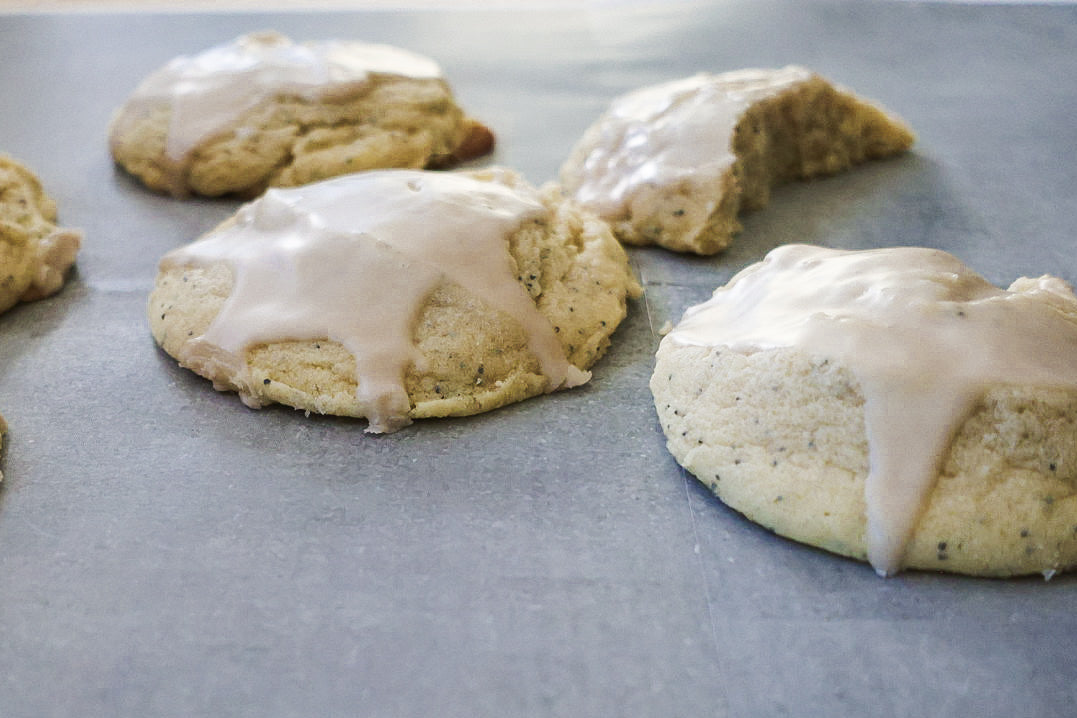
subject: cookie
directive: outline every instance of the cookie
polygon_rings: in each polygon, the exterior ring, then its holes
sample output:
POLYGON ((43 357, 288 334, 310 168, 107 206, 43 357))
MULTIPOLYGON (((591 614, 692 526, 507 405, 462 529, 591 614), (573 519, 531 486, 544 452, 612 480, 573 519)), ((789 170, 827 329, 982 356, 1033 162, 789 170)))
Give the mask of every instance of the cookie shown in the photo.
POLYGON ((146 78, 114 116, 110 129, 110 149, 117 163, 152 189, 181 197, 191 194, 214 196, 233 194, 255 196, 267 187, 296 186, 362 170, 381 168, 443 168, 490 152, 495 139, 488 128, 466 115, 456 102, 439 66, 429 58, 395 47, 355 42, 329 41, 300 44, 272 31, 246 35, 196 55, 178 57, 146 78))
POLYGON ((56 226, 57 210, 55 202, 45 193, 39 180, 30 170, 12 158, 0 155, 0 312, 5 311, 21 301, 31 301, 52 295, 61 288, 74 261, 81 243, 81 232, 56 226))
POLYGON ((623 250, 602 221, 562 198, 554 183, 537 190, 509 170, 482 171, 381 170, 354 174, 299 188, 271 190, 203 238, 164 257, 148 309, 152 334, 165 351, 222 390, 235 390, 252 408, 275 402, 316 413, 368 418, 370 432, 392 432, 419 418, 469 415, 588 381, 588 368, 606 351, 613 331, 626 314, 627 298, 640 293, 623 250))
POLYGON ((915 136, 901 120, 802 67, 791 66, 776 70, 752 69, 716 74, 704 73, 638 90, 618 98, 585 133, 559 171, 566 194, 609 221, 621 242, 634 245, 658 245, 671 250, 708 255, 724 249, 741 229, 737 214, 767 205, 773 185, 839 172, 864 161, 896 155, 910 148, 915 136))
POLYGON ((1043 573, 1047 577, 1077 564, 1077 299, 1067 284, 1058 278, 1018 279, 1006 290, 997 289, 952 256, 935 250, 908 248, 850 252, 794 245, 773 250, 764 261, 742 271, 704 303, 692 308, 660 344, 650 387, 671 454, 726 504, 780 535, 869 562, 884 576, 912 568, 991 576, 1043 573))

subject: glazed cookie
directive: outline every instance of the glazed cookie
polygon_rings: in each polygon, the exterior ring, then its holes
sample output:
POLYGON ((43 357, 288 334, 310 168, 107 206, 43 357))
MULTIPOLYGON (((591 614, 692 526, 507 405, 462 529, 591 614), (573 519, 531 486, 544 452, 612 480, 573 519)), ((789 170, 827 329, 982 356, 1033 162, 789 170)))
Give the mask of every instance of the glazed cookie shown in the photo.
POLYGON ((18 302, 40 299, 57 292, 62 286, 68 271, 74 262, 81 242, 81 232, 56 226, 57 212, 55 203, 44 191, 37 177, 23 165, 8 157, 0 155, 0 312, 5 311, 18 302))
POLYGON ((175 196, 240 194, 253 197, 268 186, 297 186, 344 174, 376 168, 441 168, 488 153, 494 142, 492 132, 460 110, 438 64, 428 58, 391 46, 339 41, 300 44, 272 31, 243 36, 194 56, 177 58, 145 79, 116 114, 110 128, 110 148, 115 161, 149 187, 175 196))
POLYGON ((835 173, 862 162, 905 152, 915 139, 905 124, 871 103, 833 85, 805 68, 791 66, 775 70, 750 69, 715 75, 706 73, 638 90, 616 99, 607 111, 586 131, 559 172, 566 193, 610 222, 621 242, 636 245, 657 245, 676 251, 711 254, 724 249, 741 228, 737 218, 741 211, 761 208, 768 203, 772 186, 784 182, 835 173))
POLYGON ((588 368, 606 351, 613 331, 626 314, 626 298, 640 293, 624 253, 605 223, 562 198, 553 183, 538 191, 507 170, 472 172, 382 170, 354 174, 299 188, 271 190, 203 238, 164 257, 148 307, 152 334, 164 350, 223 390, 235 390, 252 408, 275 401, 312 412, 368 418, 370 432, 393 432, 417 418, 469 415, 588 381, 588 368))
POLYGON ((1077 564, 1077 300, 1067 284, 1053 277, 1020 278, 1007 290, 999 290, 951 256, 935 250, 907 248, 849 252, 794 245, 773 250, 764 261, 741 272, 707 302, 688 310, 679 325, 661 341, 650 386, 671 454, 726 504, 779 534, 841 554, 869 561, 882 576, 910 567, 997 577, 1041 572, 1047 577, 1077 564))

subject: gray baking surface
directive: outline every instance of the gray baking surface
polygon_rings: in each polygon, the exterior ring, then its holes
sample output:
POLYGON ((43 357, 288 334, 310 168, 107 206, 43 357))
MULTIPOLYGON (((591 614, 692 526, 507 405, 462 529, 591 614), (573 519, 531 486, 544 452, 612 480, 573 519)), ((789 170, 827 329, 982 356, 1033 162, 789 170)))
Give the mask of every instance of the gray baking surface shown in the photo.
POLYGON ((62 221, 86 230, 77 273, 61 295, 0 315, 0 410, 9 422, 0 495, 0 716, 964 716, 1065 716, 1077 706, 1077 580, 1067 576, 1000 581, 916 573, 880 580, 867 566, 780 539, 725 508, 668 457, 646 388, 659 328, 775 245, 797 241, 849 248, 915 244, 952 250, 998 284, 1048 272, 1076 281, 1077 8, 855 3, 678 2, 549 10, 376 12, 365 14, 0 16, 0 148, 34 167, 59 203, 62 221), (465 107, 496 129, 500 143, 492 161, 517 168, 535 182, 551 181, 572 143, 613 96, 634 87, 695 72, 799 63, 878 100, 910 121, 921 137, 914 153, 837 177, 780 188, 767 209, 748 216, 733 249, 712 259, 687 258, 652 249, 630 252, 646 288, 589 385, 472 418, 421 422, 392 436, 368 436, 363 422, 311 416, 282 407, 251 411, 158 352, 149 335, 143 309, 159 256, 214 226, 238 206, 232 201, 177 201, 148 193, 112 167, 105 140, 110 114, 145 74, 174 57, 266 27, 303 39, 342 37, 394 43, 440 60, 465 107))

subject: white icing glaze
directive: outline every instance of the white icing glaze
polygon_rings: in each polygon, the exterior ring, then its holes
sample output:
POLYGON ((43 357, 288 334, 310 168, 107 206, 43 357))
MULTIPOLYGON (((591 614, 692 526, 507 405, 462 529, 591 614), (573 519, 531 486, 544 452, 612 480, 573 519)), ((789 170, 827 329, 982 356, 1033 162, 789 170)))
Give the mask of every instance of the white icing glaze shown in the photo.
POLYGON ((171 120, 166 141, 166 155, 173 163, 181 163, 198 143, 226 127, 243 113, 267 99, 286 94, 312 100, 348 93, 365 83, 372 73, 397 75, 422 78, 437 78, 442 76, 439 66, 429 58, 391 46, 355 42, 333 41, 299 44, 276 32, 262 32, 243 36, 195 55, 178 57, 146 78, 136 89, 129 100, 128 113, 164 104, 171 107, 171 120))
POLYGON ((161 267, 228 263, 234 270, 234 290, 206 332, 186 343, 179 356, 181 363, 206 376, 231 376, 245 402, 256 407, 244 356, 251 346, 279 341, 333 339, 355 356, 360 409, 374 432, 392 431, 409 423, 410 402, 403 383, 406 370, 419 359, 412 341, 413 326, 430 292, 445 281, 459 284, 490 306, 510 314, 523 327, 552 391, 585 383, 590 375, 569 364, 552 326, 517 279, 506 239, 527 221, 545 219, 547 211, 531 188, 511 188, 495 180, 484 181, 460 174, 388 169, 350 175, 294 189, 274 189, 239 210, 235 219, 195 242, 165 256, 161 267))
POLYGON ((986 388, 995 384, 1077 387, 1077 299, 1066 282, 1050 276, 1017 279, 1007 291, 996 288, 951 255, 931 248, 898 248, 853 252, 790 244, 770 252, 764 261, 744 269, 706 302, 688 310, 679 325, 663 341, 691 345, 725 347, 744 352, 789 347, 843 362, 856 374, 864 391, 870 466, 866 487, 869 560, 881 575, 890 575, 901 569, 904 551, 933 487, 954 434, 986 388))
POLYGON ((705 73, 637 90, 614 100, 608 110, 589 131, 582 144, 591 147, 584 161, 578 184, 573 191, 574 198, 606 218, 622 217, 633 194, 646 185, 667 185, 687 179, 700 184, 717 184, 735 160, 732 147, 733 131, 751 104, 775 95, 811 78, 813 73, 803 68, 790 66, 775 70, 746 69, 717 75, 705 73))

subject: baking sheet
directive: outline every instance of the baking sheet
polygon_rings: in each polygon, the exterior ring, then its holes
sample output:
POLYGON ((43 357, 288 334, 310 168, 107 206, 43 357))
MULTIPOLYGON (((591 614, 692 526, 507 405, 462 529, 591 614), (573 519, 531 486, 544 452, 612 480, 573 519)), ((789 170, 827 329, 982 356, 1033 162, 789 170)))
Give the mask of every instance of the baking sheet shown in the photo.
POLYGON ((76 275, 61 295, 0 315, 0 410, 8 421, 0 502, 0 716, 861 716, 1072 716, 1077 695, 1075 579, 997 581, 915 573, 879 580, 869 567, 783 540, 729 512, 669 458, 646 389, 659 328, 774 246, 796 240, 850 249, 914 243, 953 251, 998 284, 1048 271, 1075 282, 1077 53, 1077 11, 1070 6, 732 2, 596 4, 550 9, 284 14, 0 16, 0 148, 35 168, 59 203, 62 221, 87 232, 76 275), (232 201, 179 202, 147 193, 112 166, 104 139, 110 114, 145 74, 175 56, 268 27, 301 39, 346 37, 397 44, 438 58, 466 108, 496 129, 500 144, 492 161, 515 167, 534 182, 550 181, 573 142, 613 96, 641 85, 705 70, 802 63, 889 106, 915 126, 921 138, 913 154, 837 177, 779 189, 768 208, 745 218, 745 231, 728 252, 708 260, 633 249, 632 260, 646 288, 589 385, 473 418, 420 422, 390 437, 365 436, 362 422, 305 415, 283 407, 251 411, 155 350, 143 316, 159 256, 214 226, 237 207, 232 201))

